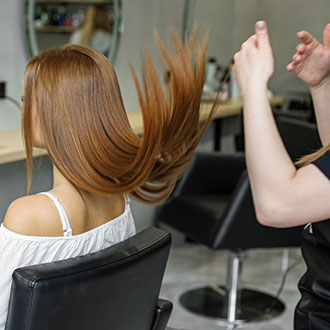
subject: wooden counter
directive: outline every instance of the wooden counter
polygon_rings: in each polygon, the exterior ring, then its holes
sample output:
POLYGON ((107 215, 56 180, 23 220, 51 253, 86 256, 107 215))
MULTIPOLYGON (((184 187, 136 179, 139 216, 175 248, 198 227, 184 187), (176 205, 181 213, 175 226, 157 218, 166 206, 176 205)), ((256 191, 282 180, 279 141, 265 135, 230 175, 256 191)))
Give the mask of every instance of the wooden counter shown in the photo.
MULTIPOLYGON (((17 130, 4 131, 0 131, 0 164, 2 164, 25 159, 25 153, 21 136, 21 132, 18 128, 17 130)), ((243 106, 242 100, 228 100, 219 105, 213 117, 214 119, 219 118, 223 118, 233 116, 240 114, 243 106)), ((143 125, 142 116, 140 111, 127 112, 133 130, 138 134, 142 133, 143 129, 143 125)), ((212 106, 212 102, 202 102, 202 108, 201 121, 205 120, 212 106)), ((282 97, 273 97, 270 101, 273 106, 282 105, 286 100, 282 97)), ((47 153, 44 150, 36 150, 35 156, 47 153)))

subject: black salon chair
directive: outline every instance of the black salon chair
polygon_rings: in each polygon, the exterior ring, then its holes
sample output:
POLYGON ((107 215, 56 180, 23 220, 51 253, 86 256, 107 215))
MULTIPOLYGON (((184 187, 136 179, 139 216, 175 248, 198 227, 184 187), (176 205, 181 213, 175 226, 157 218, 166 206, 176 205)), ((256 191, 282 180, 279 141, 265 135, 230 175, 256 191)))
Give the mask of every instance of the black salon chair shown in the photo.
POLYGON ((296 161, 302 156, 309 154, 317 150, 322 147, 317 128, 316 124, 301 120, 284 116, 279 113, 275 117, 276 121, 281 137, 285 144, 287 150, 292 160, 296 161))
POLYGON ((173 305, 168 301, 158 299, 161 284, 169 252, 171 239, 170 234, 155 228, 148 228, 127 240, 106 249, 92 254, 60 261, 21 268, 14 272, 8 315, 6 326, 6 330, 89 330, 93 329, 102 330, 165 330, 173 305))
MULTIPOLYGON (((281 313, 284 309, 284 304, 274 297, 258 291, 239 288, 239 279, 241 272, 244 251, 252 248, 295 247, 300 245, 300 235, 302 227, 280 229, 265 227, 257 222, 252 199, 249 181, 245 166, 244 154, 225 155, 220 153, 200 153, 196 154, 191 166, 178 184, 170 200, 165 204, 157 208, 155 214, 155 224, 160 225, 164 224, 179 231, 192 240, 205 245, 212 249, 226 249, 230 251, 226 285, 215 288, 209 287, 188 291, 179 298, 182 306, 195 313, 226 320, 230 325, 246 321, 268 319, 281 313)), ((278 118, 278 125, 280 132, 283 137, 289 153, 294 159, 321 146, 316 127, 307 123, 288 118, 278 118)))

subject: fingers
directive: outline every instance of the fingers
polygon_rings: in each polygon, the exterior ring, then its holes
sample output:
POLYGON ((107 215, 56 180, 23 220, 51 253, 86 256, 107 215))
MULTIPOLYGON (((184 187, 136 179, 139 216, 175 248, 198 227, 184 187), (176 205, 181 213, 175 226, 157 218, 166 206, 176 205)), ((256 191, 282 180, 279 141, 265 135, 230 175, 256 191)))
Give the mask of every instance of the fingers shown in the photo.
POLYGON ((257 39, 256 35, 253 35, 247 39, 242 45, 241 48, 243 49, 248 47, 249 46, 255 46, 256 48, 257 44, 257 39))
POLYGON ((290 63, 286 66, 287 71, 291 72, 292 71, 294 70, 294 65, 292 62, 290 63))
MULTIPOLYGON (((303 42, 299 44, 298 44, 296 48, 296 52, 293 56, 292 58, 292 62, 287 65, 286 69, 289 71, 294 71, 297 66, 302 62, 311 46, 310 46, 315 39, 313 37, 309 32, 305 31, 301 31, 297 33, 297 37, 303 42)), ((330 24, 329 27, 330 29, 330 24)))
POLYGON ((292 71, 294 68, 294 66, 302 62, 304 54, 306 50, 306 45, 301 43, 302 44, 298 44, 296 48, 296 52, 292 57, 292 63, 290 63, 287 67, 287 69, 288 71, 292 71))
POLYGON ((235 63, 236 63, 241 55, 244 56, 245 56, 257 49, 257 39, 256 35, 252 35, 251 37, 247 39, 244 43, 242 43, 240 51, 239 51, 235 53, 233 58, 235 63))
POLYGON ((241 59, 239 58, 246 56, 251 53, 251 49, 256 49, 257 47, 257 39, 255 35, 250 36, 245 42, 242 43, 241 48, 238 52, 235 53, 233 58, 235 64, 241 59))
POLYGON ((268 33, 267 26, 265 21, 258 21, 255 25, 255 31, 257 39, 258 44, 258 48, 262 51, 270 52, 268 51, 272 49, 271 48, 268 33))
POLYGON ((309 32, 305 31, 301 31, 297 33, 297 37, 305 44, 307 45, 313 42, 314 38, 313 37, 309 32))
POLYGON ((293 63, 295 64, 299 64, 301 62, 302 58, 302 56, 297 54, 294 54, 292 58, 293 59, 293 63))
POLYGON ((302 62, 304 58, 309 45, 313 40, 313 38, 311 34, 305 31, 302 31, 297 33, 298 38, 300 38, 304 43, 297 44, 296 51, 292 58, 292 62, 287 65, 286 68, 289 71, 294 71, 297 65, 298 65, 302 62))
POLYGON ((260 21, 255 24, 255 26, 256 34, 253 35, 246 40, 241 46, 241 47, 240 51, 235 54, 234 57, 234 61, 237 61, 238 57, 242 54, 248 55, 251 54, 256 51, 260 50, 263 52, 268 51, 266 52, 271 53, 271 49, 268 34, 266 23, 264 21, 260 21))
POLYGON ((297 55, 298 54, 303 54, 306 49, 306 46, 305 45, 301 43, 302 44, 298 44, 296 48, 297 55))
POLYGON ((237 62, 241 54, 247 52, 251 45, 255 47, 256 47, 256 40, 257 40, 255 35, 252 35, 251 37, 246 40, 246 41, 242 43, 240 51, 239 51, 235 53, 233 58, 235 63, 237 62))
POLYGON ((330 47, 330 24, 327 24, 323 31, 323 42, 326 47, 330 47))
POLYGON ((292 62, 287 65, 286 69, 289 71, 293 71, 297 65, 298 66, 304 59, 304 54, 301 54, 295 53, 292 58, 292 62))

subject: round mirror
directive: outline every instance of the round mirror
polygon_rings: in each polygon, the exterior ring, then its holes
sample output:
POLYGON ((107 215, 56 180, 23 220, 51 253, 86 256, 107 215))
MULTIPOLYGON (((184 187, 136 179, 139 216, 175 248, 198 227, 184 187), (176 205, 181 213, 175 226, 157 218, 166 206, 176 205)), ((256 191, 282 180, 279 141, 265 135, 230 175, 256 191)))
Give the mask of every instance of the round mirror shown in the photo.
POLYGON ((25 17, 29 48, 31 56, 38 54, 40 50, 50 48, 69 43, 86 45, 99 51, 109 58, 112 63, 114 62, 119 44, 120 34, 122 31, 122 11, 121 0, 26 0, 26 13, 25 17))

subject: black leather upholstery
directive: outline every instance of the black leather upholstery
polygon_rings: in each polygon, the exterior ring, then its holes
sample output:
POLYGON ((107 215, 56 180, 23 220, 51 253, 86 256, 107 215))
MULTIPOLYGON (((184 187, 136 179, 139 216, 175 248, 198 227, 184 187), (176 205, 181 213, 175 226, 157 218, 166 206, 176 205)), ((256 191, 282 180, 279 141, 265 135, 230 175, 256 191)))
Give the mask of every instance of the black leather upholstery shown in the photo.
POLYGON ((301 228, 279 229, 262 226, 256 219, 248 176, 244 166, 244 155, 229 156, 217 153, 203 153, 199 152, 195 156, 192 166, 186 174, 182 184, 194 178, 195 188, 191 194, 184 186, 176 196, 169 203, 157 208, 155 216, 158 221, 178 230, 194 240, 206 245, 213 249, 230 249, 235 250, 264 247, 279 247, 298 246, 300 242, 300 234, 301 228), (211 193, 198 191, 205 191, 205 186, 209 177, 216 178, 211 184, 211 193), (234 170, 228 173, 221 170, 223 161, 234 170), (222 178, 226 183, 223 187, 220 182, 222 178), (226 184, 231 181, 232 187, 226 184), (218 184, 218 192, 214 190, 218 184))
POLYGON ((171 312, 172 304, 166 301, 158 300, 158 296, 169 252, 171 239, 170 234, 155 228, 149 228, 127 240, 99 252, 83 256, 50 263, 27 267, 16 270, 13 275, 13 281, 7 321, 6 330, 89 330, 93 329, 102 330, 164 330, 171 312))
POLYGON ((158 299, 158 301, 153 323, 152 330, 165 330, 173 307, 172 303, 166 300, 160 299, 158 299))
POLYGON ((157 208, 155 216, 156 222, 163 222, 180 231, 189 237, 209 246, 213 246, 215 232, 218 226, 222 224, 222 216, 226 208, 237 183, 245 167, 245 160, 243 154, 228 155, 221 155, 221 162, 218 153, 197 153, 192 162, 189 169, 177 185, 173 195, 169 202, 157 208))
MULTIPOLYGON (((303 227, 280 229, 265 227, 257 222, 253 204, 248 176, 245 170, 244 154, 225 155, 221 153, 198 152, 195 157, 190 167, 178 185, 172 197, 169 202, 157 208, 155 215, 155 223, 164 223, 178 230, 193 239, 214 249, 227 249, 238 250, 252 248, 283 247, 300 246, 300 233, 303 227)), ((289 153, 294 160, 311 151, 318 149, 321 145, 315 125, 288 118, 278 118, 278 126, 283 139, 289 153)))
POLYGON ((285 143, 286 148, 290 156, 294 161, 298 160, 301 156, 305 155, 317 150, 321 147, 321 143, 318 132, 317 127, 315 124, 296 119, 285 117, 277 114, 276 120, 279 131, 282 138, 285 143))

